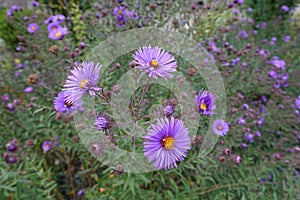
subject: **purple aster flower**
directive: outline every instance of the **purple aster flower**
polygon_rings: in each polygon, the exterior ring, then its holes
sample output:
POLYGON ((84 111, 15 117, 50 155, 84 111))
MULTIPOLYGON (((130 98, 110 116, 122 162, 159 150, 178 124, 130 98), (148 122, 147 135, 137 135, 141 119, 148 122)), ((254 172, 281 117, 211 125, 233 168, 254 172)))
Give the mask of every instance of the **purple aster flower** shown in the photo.
POLYGON ((79 196, 85 195, 83 194, 85 193, 83 189, 80 189, 77 193, 78 197, 79 196))
POLYGON ((34 23, 32 23, 28 25, 27 29, 29 33, 35 33, 38 29, 38 25, 34 23))
POLYGON ((50 32, 48 36, 50 39, 55 40, 59 40, 63 39, 64 36, 68 33, 68 29, 66 28, 65 28, 59 27, 61 28, 57 28, 57 29, 50 32))
POLYGON ((73 101, 67 98, 69 97, 73 94, 72 93, 68 91, 63 91, 59 93, 57 97, 55 97, 54 102, 54 107, 57 112, 61 112, 62 113, 70 111, 70 112, 73 111, 78 110, 82 110, 82 102, 79 100, 73 101))
POLYGON ((248 7, 247 10, 248 12, 252 12, 254 10, 250 7, 248 7))
POLYGON ((241 148, 247 148, 247 144, 246 143, 242 143, 241 146, 241 148))
POLYGON ((238 124, 243 125, 246 123, 245 119, 241 118, 240 117, 237 121, 238 124))
POLYGON ((53 23, 48 24, 48 32, 51 33, 53 31, 58 30, 56 29, 61 29, 62 27, 58 24, 60 23, 55 22, 51 22, 53 23))
POLYGON ((85 42, 81 42, 80 44, 80 48, 83 49, 87 46, 86 45, 85 42))
POLYGON ((2 101, 9 101, 10 99, 10 98, 9 94, 5 93, 2 97, 2 101))
POLYGON ((284 4, 281 8, 282 11, 287 12, 289 11, 289 7, 285 5, 284 4))
MULTIPOLYGON (((215 43, 214 42, 210 42, 208 45, 209 50, 213 50, 211 51, 216 52, 218 51, 218 49, 215 43)), ((212 57, 212 59, 213 59, 213 58, 212 57)))
POLYGON ((61 14, 56 14, 58 15, 52 16, 52 22, 59 22, 60 23, 64 21, 65 20, 65 16, 61 14))
POLYGON ((32 3, 33 7, 36 7, 40 4, 38 2, 33 0, 32 3))
POLYGON ((259 32, 257 30, 253 30, 253 34, 255 35, 259 32))
POLYGON ((209 92, 205 90, 201 89, 196 97, 197 106, 199 110, 200 114, 209 115, 211 115, 215 113, 212 111, 216 109, 215 102, 215 97, 209 92))
POLYGON ((242 65, 242 67, 247 67, 248 66, 247 62, 243 62, 242 65))
POLYGON ((262 102, 265 103, 269 100, 267 98, 264 94, 261 98, 262 102))
POLYGON ((33 87, 30 86, 26 88, 22 91, 26 93, 31 93, 33 91, 33 87))
POLYGON ((228 133, 229 129, 229 127, 228 123, 227 123, 223 120, 215 120, 213 123, 213 129, 216 135, 220 136, 224 136, 228 133))
POLYGON ((272 70, 273 71, 269 71, 268 73, 269 77, 274 78, 272 79, 277 79, 278 77, 278 76, 277 72, 272 70))
POLYGON ((237 65, 240 61, 240 58, 239 57, 235 59, 233 59, 232 63, 232 67, 233 66, 237 65))
POLYGON ((271 64, 277 68, 278 69, 284 70, 285 68, 285 61, 283 60, 279 60, 278 59, 270 61, 270 65, 271 64))
POLYGON ((102 116, 97 116, 94 123, 95 126, 98 130, 103 131, 109 128, 109 121, 106 117, 102 116))
POLYGON ((53 21, 53 16, 51 16, 44 21, 46 25, 47 24, 54 22, 53 21))
POLYGON ((17 159, 15 157, 11 156, 10 156, 7 161, 9 164, 12 164, 17 162, 17 159))
POLYGON ((295 100, 295 104, 298 109, 300 109, 300 98, 299 98, 295 100))
POLYGON ((164 79, 168 78, 172 78, 174 76, 169 72, 175 72, 177 67, 174 56, 173 56, 167 52, 158 47, 156 47, 152 48, 149 44, 149 47, 144 47, 137 50, 133 56, 134 60, 133 62, 138 66, 135 68, 140 68, 145 69, 142 74, 148 73, 150 78, 151 77, 157 79, 157 77, 163 77, 164 79))
POLYGON ((124 14, 127 14, 127 10, 126 9, 124 6, 118 6, 120 7, 115 7, 112 13, 114 17, 115 16, 122 15, 124 14))
POLYGON ((130 19, 138 20, 139 18, 138 14, 136 13, 138 12, 133 11, 130 11, 126 12, 127 17, 130 19))
POLYGON ((119 27, 126 25, 126 19, 124 15, 118 15, 117 20, 116 18, 117 22, 117 26, 121 26, 119 27))
POLYGON ((248 104, 243 104, 243 108, 244 110, 248 110, 249 108, 248 104))
POLYGON ((8 103, 6 107, 8 110, 13 111, 15 110, 15 106, 11 103, 8 103))
POLYGON ((9 9, 8 8, 6 15, 9 16, 13 16, 13 10, 9 9))
POLYGON ((288 35, 287 37, 286 35, 283 39, 283 41, 287 43, 290 42, 290 36, 288 35))
POLYGON ((166 105, 168 106, 165 106, 163 110, 165 115, 168 117, 172 115, 174 112, 174 107, 170 105, 166 105))
POLYGON ((11 9, 14 11, 18 11, 23 9, 22 8, 16 5, 12 5, 11 9))
POLYGON ((237 36, 240 37, 244 38, 248 38, 248 34, 247 31, 243 30, 244 31, 240 31, 237 36))
POLYGON ((248 134, 245 136, 245 140, 246 140, 251 143, 252 143, 254 139, 254 135, 252 134, 248 134))
POLYGON ((273 85, 273 86, 275 89, 279 89, 280 87, 280 82, 281 81, 277 80, 276 81, 273 85))
POLYGON ((289 78, 289 74, 287 73, 283 73, 281 77, 281 78, 283 81, 287 81, 289 78))
POLYGON ((262 105, 260 107, 260 111, 262 114, 265 110, 265 107, 266 106, 262 105))
POLYGON ((260 131, 256 131, 255 134, 256 137, 260 137, 261 135, 260 131))
POLYGON ((47 141, 43 143, 42 148, 44 152, 48 152, 51 148, 51 144, 52 146, 51 141, 47 141))
POLYGON ((94 64, 93 62, 83 62, 81 65, 70 71, 71 75, 69 75, 64 86, 63 90, 66 90, 72 92, 72 95, 71 95, 74 99, 76 101, 81 98, 83 94, 88 93, 91 95, 96 95, 95 91, 99 91, 101 89, 96 87, 96 85, 99 79, 101 66, 97 63, 98 64, 94 64))
POLYGON ((182 120, 176 119, 175 120, 172 116, 171 119, 164 118, 158 119, 156 124, 151 127, 148 131, 148 135, 143 139, 147 140, 144 143, 144 154, 147 158, 149 163, 150 162, 154 161, 154 166, 158 169, 167 169, 177 167, 176 161, 183 161, 188 151, 191 147, 191 143, 190 139, 188 135, 189 130, 185 126, 182 120))
POLYGON ((17 143, 13 141, 6 144, 6 150, 12 152, 16 150, 17 148, 17 143))
POLYGON ((265 120, 266 119, 262 118, 258 120, 257 123, 260 127, 265 121, 265 120))

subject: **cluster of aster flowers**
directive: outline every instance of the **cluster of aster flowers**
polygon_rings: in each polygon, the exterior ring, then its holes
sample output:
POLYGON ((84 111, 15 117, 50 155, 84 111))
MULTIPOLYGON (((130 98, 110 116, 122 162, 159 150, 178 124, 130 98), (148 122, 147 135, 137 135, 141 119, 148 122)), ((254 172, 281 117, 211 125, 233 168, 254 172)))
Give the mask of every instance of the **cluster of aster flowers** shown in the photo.
POLYGON ((101 89, 95 86, 99 79, 101 66, 92 62, 83 62, 82 64, 76 67, 70 71, 70 74, 67 79, 62 91, 58 95, 54 100, 54 107, 56 111, 64 113, 69 111, 82 110, 82 104, 81 97, 85 94, 94 95, 101 89))
POLYGON ((24 9, 21 7, 16 5, 11 5, 13 6, 9 9, 8 9, 6 14, 8 15, 6 16, 13 16, 15 12, 21 11, 24 9))
POLYGON ((269 61, 269 65, 270 63, 273 67, 273 69, 272 70, 268 72, 269 77, 275 80, 274 81, 273 87, 277 89, 278 89, 282 86, 284 87, 288 87, 289 85, 287 81, 289 78, 289 74, 285 72, 283 72, 286 64, 284 60, 280 60, 277 56, 274 56, 272 60, 269 61))
POLYGON ((116 17, 117 26, 122 26, 126 25, 127 19, 129 19, 138 20, 139 18, 138 14, 134 11, 131 11, 127 10, 125 6, 121 5, 116 7, 113 9, 112 15, 116 17))
POLYGON ((64 36, 68 33, 68 29, 66 27, 62 27, 61 25, 64 20, 65 20, 65 16, 61 14, 56 14, 58 15, 51 16, 47 19, 45 20, 45 24, 48 24, 48 38, 54 40, 59 40, 63 39, 64 36))

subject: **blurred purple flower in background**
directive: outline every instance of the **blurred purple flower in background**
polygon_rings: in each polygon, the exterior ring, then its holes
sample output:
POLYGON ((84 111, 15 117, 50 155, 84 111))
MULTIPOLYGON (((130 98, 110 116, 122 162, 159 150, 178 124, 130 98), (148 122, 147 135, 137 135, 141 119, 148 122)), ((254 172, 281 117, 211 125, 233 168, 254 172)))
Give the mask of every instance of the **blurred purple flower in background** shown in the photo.
POLYGON ((289 7, 285 5, 284 4, 281 8, 282 11, 287 12, 289 11, 289 7))
POLYGON ((32 23, 28 25, 27 29, 29 33, 35 33, 38 29, 39 28, 37 24, 33 23, 32 23))
POLYGON ((213 129, 216 135, 220 136, 224 136, 228 133, 229 129, 229 127, 228 123, 227 123, 223 120, 215 120, 213 123, 213 129))
POLYGON ((51 141, 45 141, 42 146, 43 151, 46 152, 50 151, 51 147, 52 146, 51 141))

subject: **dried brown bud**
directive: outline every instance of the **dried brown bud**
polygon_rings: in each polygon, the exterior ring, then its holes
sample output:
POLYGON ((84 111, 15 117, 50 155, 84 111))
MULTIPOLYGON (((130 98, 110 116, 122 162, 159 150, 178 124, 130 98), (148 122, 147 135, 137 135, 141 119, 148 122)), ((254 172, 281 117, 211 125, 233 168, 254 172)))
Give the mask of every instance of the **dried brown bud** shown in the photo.
POLYGON ((222 163, 224 163, 226 160, 227 159, 223 156, 219 156, 218 160, 222 163))
POLYGON ((194 74, 198 71, 194 68, 189 68, 188 70, 188 74, 191 76, 196 75, 194 74))
POLYGON ((149 6, 151 10, 155 10, 157 8, 157 4, 155 3, 150 3, 149 6))
POLYGON ((38 79, 38 78, 37 74, 30 74, 27 78, 27 83, 31 85, 37 83, 38 79))
POLYGON ((59 51, 59 47, 56 45, 54 45, 50 47, 49 50, 50 53, 57 55, 59 51))

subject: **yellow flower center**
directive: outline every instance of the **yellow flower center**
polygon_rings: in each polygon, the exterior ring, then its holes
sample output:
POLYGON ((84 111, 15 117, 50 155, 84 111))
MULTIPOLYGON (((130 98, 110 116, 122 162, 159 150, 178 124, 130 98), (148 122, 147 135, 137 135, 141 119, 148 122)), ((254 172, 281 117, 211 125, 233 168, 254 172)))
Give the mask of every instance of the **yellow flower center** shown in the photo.
POLYGON ((87 84, 89 81, 85 79, 81 80, 80 84, 80 88, 84 89, 87 84))
POLYGON ((200 105, 200 109, 206 111, 207 107, 206 103, 202 102, 200 105))
POLYGON ((277 64, 274 65, 276 66, 274 67, 279 68, 279 65, 277 64))
POLYGON ((31 30, 33 30, 34 32, 35 28, 34 25, 33 27, 32 25, 31 30))
POLYGON ((171 150, 174 149, 175 141, 173 137, 169 136, 168 136, 162 140, 162 144, 163 148, 167 150, 171 150))
POLYGON ((214 50, 215 48, 215 46, 213 45, 211 45, 211 49, 214 50))
POLYGON ((122 12, 122 10, 120 9, 118 9, 118 14, 119 16, 122 12))
POLYGON ((150 63, 151 66, 155 68, 158 68, 159 66, 159 65, 158 61, 153 59, 150 63))
POLYGON ((58 38, 61 37, 62 33, 60 32, 59 32, 54 35, 58 38))
POLYGON ((72 106, 74 104, 70 101, 66 101, 65 104, 68 108, 72 106))
POLYGON ((222 125, 218 125, 217 128, 220 132, 223 128, 223 126, 222 125))
POLYGON ((58 27, 54 26, 53 25, 52 30, 56 30, 57 28, 58 27))
POLYGON ((124 22, 125 21, 121 20, 119 22, 120 25, 124 24, 124 22))

